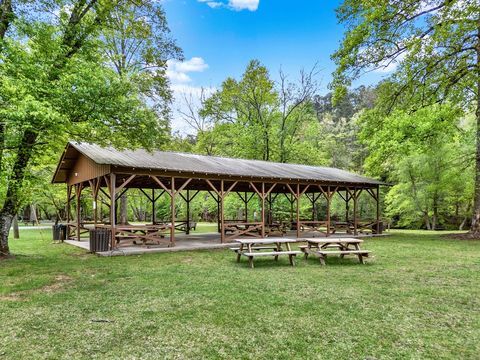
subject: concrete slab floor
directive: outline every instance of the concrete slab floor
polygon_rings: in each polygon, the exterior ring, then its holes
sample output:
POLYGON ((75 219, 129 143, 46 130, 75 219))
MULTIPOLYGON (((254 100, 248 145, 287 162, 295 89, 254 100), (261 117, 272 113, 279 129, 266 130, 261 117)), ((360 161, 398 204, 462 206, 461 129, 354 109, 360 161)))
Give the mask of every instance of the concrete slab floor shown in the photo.
MULTIPOLYGON (((239 245, 234 242, 224 243, 220 243, 220 237, 218 233, 196 233, 188 235, 184 234, 175 234, 176 244, 174 247, 169 247, 165 244, 157 245, 158 244, 136 245, 129 241, 122 241, 116 250, 111 251, 99 252, 96 255, 103 256, 114 256, 137 255, 147 253, 156 253, 215 249, 229 248, 239 245)), ((66 240, 65 243, 90 251, 89 243, 88 239, 84 238, 80 241, 74 240, 66 240)), ((370 238, 388 236, 388 234, 375 235, 361 234, 355 236, 348 234, 336 234, 331 237, 343 237, 370 238)), ((315 237, 322 238, 321 234, 313 234, 305 233, 302 237, 315 237)), ((286 238, 296 238, 296 232, 292 231, 285 235, 286 238)))

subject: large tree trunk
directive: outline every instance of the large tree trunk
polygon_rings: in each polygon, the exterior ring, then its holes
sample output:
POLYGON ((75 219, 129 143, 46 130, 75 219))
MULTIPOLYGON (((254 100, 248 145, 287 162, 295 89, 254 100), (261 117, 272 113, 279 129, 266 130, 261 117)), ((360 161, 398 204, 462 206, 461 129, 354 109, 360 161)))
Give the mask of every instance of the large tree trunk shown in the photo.
POLYGON ((474 208, 471 229, 472 234, 480 236, 480 83, 479 81, 478 92, 477 97, 478 97, 477 101, 476 118, 477 123, 476 136, 476 156, 475 167, 474 208))
POLYGON ((8 181, 6 194, 3 206, 0 211, 0 257, 10 255, 8 243, 9 232, 13 217, 17 213, 19 205, 18 196, 23 183, 26 169, 29 161, 32 155, 33 149, 37 139, 37 133, 30 129, 26 129, 17 148, 17 154, 9 181, 8 181))
POLYGON ((120 198, 120 224, 124 225, 128 223, 127 216, 128 208, 127 203, 128 201, 127 194, 123 194, 120 198))
POLYGON ((475 111, 476 119, 476 147, 475 170, 474 204, 474 208, 472 221, 471 228, 470 232, 475 236, 480 236, 480 25, 477 34, 477 50, 476 48, 477 56, 477 75, 476 112, 475 111))

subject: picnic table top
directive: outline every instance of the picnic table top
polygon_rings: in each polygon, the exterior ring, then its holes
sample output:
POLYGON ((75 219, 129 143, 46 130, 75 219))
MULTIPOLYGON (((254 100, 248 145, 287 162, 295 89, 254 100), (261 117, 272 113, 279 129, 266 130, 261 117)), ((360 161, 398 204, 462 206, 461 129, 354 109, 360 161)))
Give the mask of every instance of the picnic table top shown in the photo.
POLYGON ((317 238, 300 238, 297 240, 302 241, 304 241, 312 243, 320 244, 341 243, 346 243, 350 244, 361 243, 364 241, 360 239, 350 238, 321 238, 323 239, 317 238))
MULTIPOLYGON (((117 230, 134 230, 153 229, 157 229, 161 228, 170 227, 170 224, 132 224, 128 225, 114 225, 117 230)), ((102 227, 107 228, 111 228, 111 225, 108 225, 98 224, 97 227, 102 228, 102 227)))
POLYGON ((242 244, 263 244, 284 243, 294 243, 298 240, 295 239, 279 237, 271 237, 267 238, 247 239, 234 239, 234 242, 235 241, 242 244))

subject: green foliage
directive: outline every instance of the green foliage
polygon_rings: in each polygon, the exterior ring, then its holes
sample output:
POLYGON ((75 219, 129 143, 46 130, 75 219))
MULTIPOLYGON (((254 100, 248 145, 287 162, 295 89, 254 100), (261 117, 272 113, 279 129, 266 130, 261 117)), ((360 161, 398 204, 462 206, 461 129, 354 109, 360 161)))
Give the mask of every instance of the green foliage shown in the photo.
POLYGON ((181 52, 170 37, 163 10, 158 3, 146 1, 140 4, 100 2, 45 2, 35 7, 18 10, 18 16, 12 18, 11 30, 2 41, 0 57, 0 122, 2 126, 1 157, 1 200, 9 201, 2 211, 9 215, 27 201, 33 201, 31 195, 41 199, 43 191, 28 192, 28 189, 43 189, 49 182, 60 153, 67 140, 79 140, 125 148, 143 147, 149 149, 163 147, 169 140, 168 104, 172 98, 165 73, 166 61, 171 57, 181 58, 181 52), (118 56, 112 52, 112 45, 122 42, 127 48, 120 48, 128 61, 117 65, 118 56), (153 66, 147 71, 140 67, 148 63, 153 66), (58 17, 47 15, 42 12, 59 13, 58 17), (117 26, 126 26, 123 33, 117 26))
POLYGON ((471 210, 473 187, 473 164, 471 155, 474 151, 472 139, 474 128, 471 118, 463 116, 462 111, 450 104, 438 106, 421 109, 413 113, 398 110, 386 117, 378 113, 377 109, 369 111, 362 116, 360 138, 368 146, 369 152, 365 165, 369 173, 377 174, 394 185, 386 196, 386 215, 398 219, 399 226, 406 226, 434 228, 441 224, 459 226, 469 214, 471 210))
POLYGON ((403 96, 408 98, 408 107, 418 107, 451 98, 460 103, 469 104, 471 100, 475 100, 476 86, 479 79, 476 48, 478 44, 478 2, 474 0, 465 1, 461 0, 446 1, 438 0, 426 1, 392 1, 374 2, 367 0, 345 0, 338 10, 338 19, 345 24, 347 30, 340 49, 331 56, 337 64, 333 85, 338 95, 344 94, 344 89, 365 72, 377 68, 381 69, 392 65, 399 64, 393 78, 393 91, 389 100, 391 107, 403 96), (473 91, 466 92, 467 87, 473 91))
POLYGON ((318 164, 326 160, 313 148, 316 144, 318 125, 312 102, 317 86, 315 79, 315 69, 308 73, 302 72, 297 83, 289 82, 285 74, 279 72, 280 79, 278 83, 272 80, 268 70, 257 60, 252 60, 248 65, 240 80, 229 78, 223 82, 220 89, 202 101, 202 107, 197 115, 200 120, 195 123, 207 125, 199 127, 193 150, 200 153, 285 162, 301 162, 318 164))

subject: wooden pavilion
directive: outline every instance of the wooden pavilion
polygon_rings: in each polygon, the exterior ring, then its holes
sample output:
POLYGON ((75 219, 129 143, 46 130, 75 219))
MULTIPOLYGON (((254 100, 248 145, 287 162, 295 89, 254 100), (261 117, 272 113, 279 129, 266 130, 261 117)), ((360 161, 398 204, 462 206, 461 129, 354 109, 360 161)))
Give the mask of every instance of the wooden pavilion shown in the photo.
POLYGON ((267 205, 271 207, 272 197, 282 193, 296 210, 296 219, 293 223, 297 238, 304 229, 322 229, 325 237, 336 231, 330 218, 332 197, 337 193, 346 203, 346 218, 343 224, 347 232, 357 235, 360 229, 368 227, 372 233, 381 234, 379 187, 384 184, 379 181, 334 168, 289 164, 172 152, 137 150, 123 150, 86 143, 68 142, 53 177, 52 183, 65 183, 67 187, 67 237, 79 239, 86 223, 81 220, 80 203, 83 189, 90 187, 94 210, 92 225, 98 228, 102 227, 111 230, 110 247, 114 248, 121 239, 162 240, 170 246, 175 246, 175 232, 181 228, 188 234, 190 227, 190 203, 200 191, 208 191, 217 202, 220 239, 222 243, 239 236, 250 236, 267 237, 273 225, 266 221, 267 205), (152 207, 152 223, 145 225, 119 226, 116 217, 116 204, 121 195, 131 188, 139 189, 150 200, 152 207), (226 221, 224 217, 224 200, 229 193, 237 193, 244 203, 246 214, 248 210, 248 203, 254 195, 258 196, 261 207, 259 221, 249 222, 246 216, 243 221, 226 221), (321 221, 300 219, 299 204, 302 196, 307 196, 313 204, 322 196, 326 202, 326 218, 321 221), (359 195, 364 191, 376 201, 376 213, 373 220, 362 225, 357 217, 359 195), (168 222, 158 222, 155 216, 155 202, 163 195, 170 197, 171 217, 168 222), (109 222, 98 218, 97 199, 101 192, 109 200, 109 222), (186 201, 187 221, 176 222, 175 203, 181 200, 186 201), (70 210, 72 201, 76 201, 76 220, 71 219, 70 210), (353 220, 348 218, 350 203, 353 203, 353 220))

